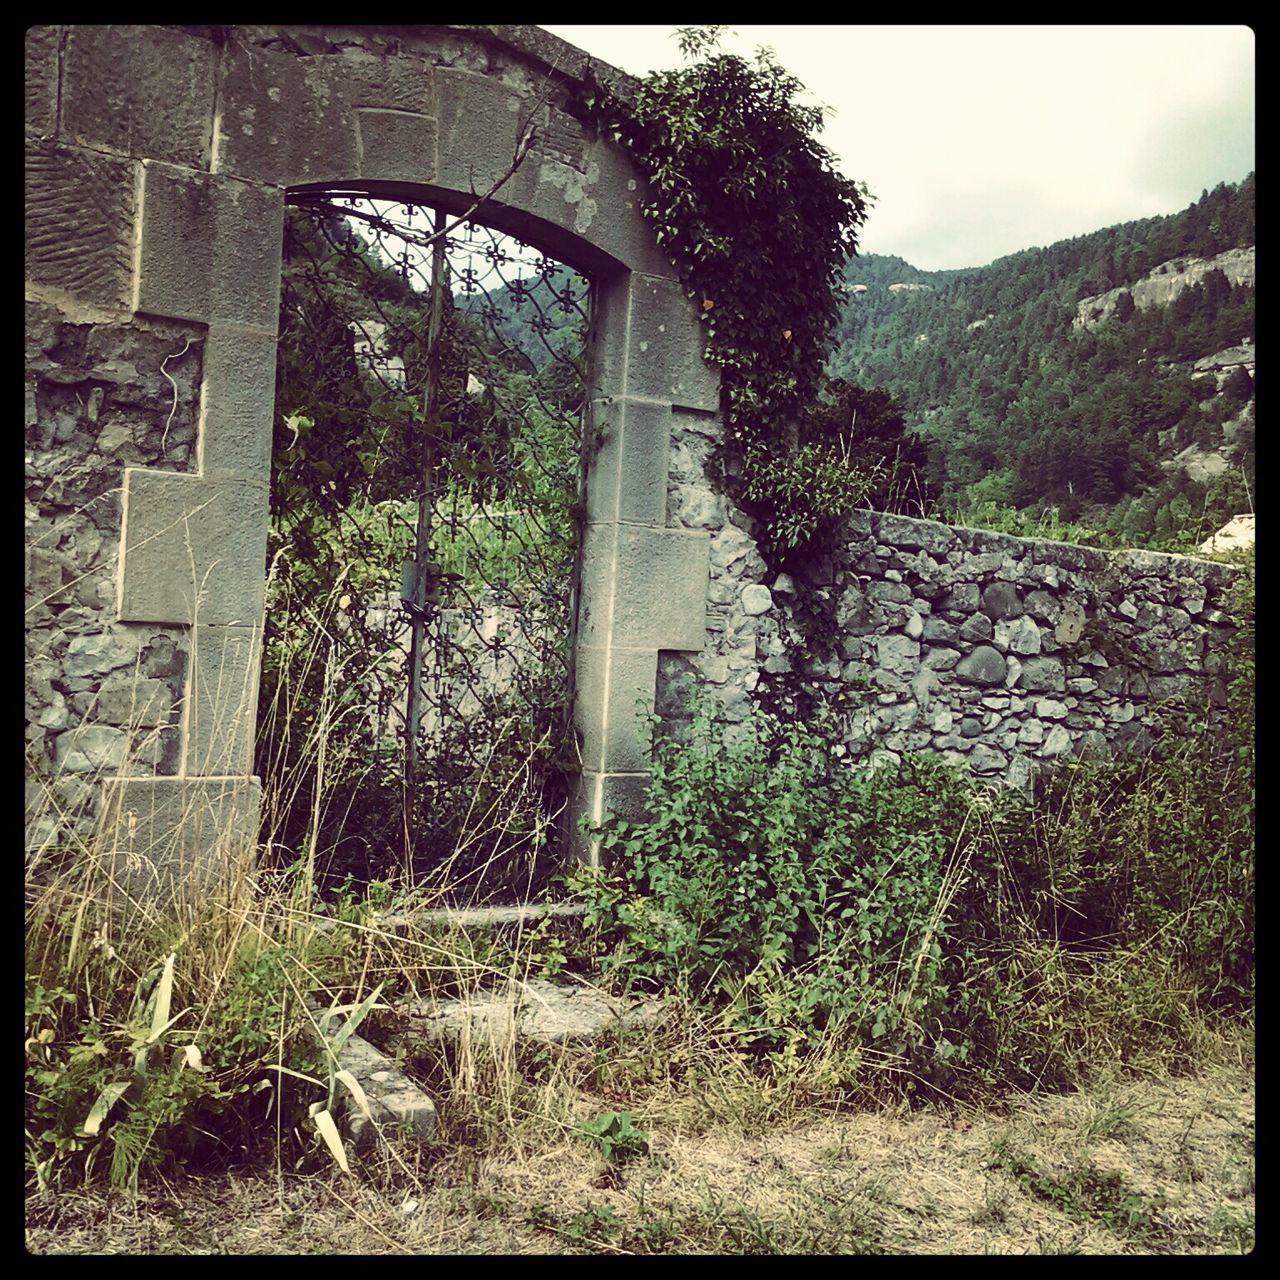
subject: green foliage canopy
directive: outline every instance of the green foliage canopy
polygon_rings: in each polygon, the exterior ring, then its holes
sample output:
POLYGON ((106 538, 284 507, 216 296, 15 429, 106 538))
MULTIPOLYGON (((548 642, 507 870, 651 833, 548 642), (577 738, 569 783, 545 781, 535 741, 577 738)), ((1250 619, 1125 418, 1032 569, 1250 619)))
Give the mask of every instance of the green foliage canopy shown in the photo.
POLYGON ((1082 523, 1132 546, 1167 542, 1166 549, 1187 549, 1202 540, 1240 498, 1226 488, 1254 487, 1250 420, 1225 427, 1251 397, 1252 383, 1242 370, 1215 399, 1213 380, 1194 376, 1191 362, 1240 343, 1254 333, 1254 290, 1213 269, 1167 306, 1137 306, 1130 288, 1159 263, 1205 258, 1255 243, 1253 175, 1237 185, 1222 184, 1180 213, 1119 225, 962 271, 920 272, 900 259, 873 255, 851 259, 845 269, 846 296, 829 365, 831 376, 884 388, 900 402, 908 429, 927 441, 930 479, 940 494, 943 519, 973 521, 993 501, 1033 521, 1043 515, 1082 523), (1233 467, 1226 476, 1199 482, 1181 467, 1160 466, 1191 444, 1222 452, 1233 467), (1111 317, 1087 330, 1073 325, 1081 299, 1121 289, 1111 317), (1192 513, 1180 524, 1172 506, 1181 497, 1192 513), (923 287, 890 291, 896 283, 923 287))
POLYGON ((829 441, 801 440, 800 420, 817 395, 829 333, 837 315, 836 286, 868 212, 867 188, 837 173, 831 153, 817 141, 823 111, 799 101, 803 86, 764 49, 752 60, 713 52, 718 29, 686 29, 680 34, 683 53, 709 55, 688 68, 652 74, 629 103, 598 82, 587 84, 582 103, 608 137, 624 145, 650 181, 643 212, 699 309, 707 334, 706 357, 723 370, 723 394, 730 449, 742 471, 744 497, 764 523, 766 550, 782 553, 805 543, 866 497, 867 479, 829 441))

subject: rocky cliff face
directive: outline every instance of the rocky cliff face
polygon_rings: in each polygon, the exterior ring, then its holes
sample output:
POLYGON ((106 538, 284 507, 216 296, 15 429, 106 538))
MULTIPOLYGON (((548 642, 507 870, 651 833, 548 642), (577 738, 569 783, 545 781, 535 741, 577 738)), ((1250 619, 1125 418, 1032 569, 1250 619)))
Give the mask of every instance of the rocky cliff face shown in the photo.
POLYGON ((1255 514, 1242 514, 1235 517, 1202 544, 1199 549, 1202 553, 1211 554, 1225 551, 1246 550, 1255 544, 1255 514))
POLYGON ((1092 330, 1112 317, 1122 292, 1130 292, 1137 309, 1169 305, 1186 289, 1202 282, 1212 270, 1220 269, 1232 285, 1255 285, 1255 247, 1229 250, 1210 259, 1177 258, 1161 264, 1133 285, 1083 299, 1079 302, 1072 328, 1092 330))
POLYGON ((1253 378, 1256 360, 1256 350, 1251 340, 1245 339, 1240 345, 1223 350, 1195 361, 1193 368, 1193 378, 1215 376, 1219 389, 1235 367, 1242 365, 1253 378))

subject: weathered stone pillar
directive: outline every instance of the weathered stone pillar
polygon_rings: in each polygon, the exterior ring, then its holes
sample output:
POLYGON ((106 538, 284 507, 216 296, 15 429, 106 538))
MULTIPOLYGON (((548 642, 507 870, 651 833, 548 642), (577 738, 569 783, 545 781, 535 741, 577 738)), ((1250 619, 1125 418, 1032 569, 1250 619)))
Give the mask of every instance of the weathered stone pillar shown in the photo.
MULTIPOLYGON (((590 474, 579 627, 577 721, 582 737, 584 773, 578 810, 597 822, 606 812, 637 813, 646 783, 645 719, 653 713, 659 650, 698 652, 705 645, 709 536, 705 531, 667 527, 669 454, 673 409, 719 410, 719 377, 703 362, 697 320, 676 281, 636 272, 614 279, 597 290, 599 353, 590 427, 599 445, 590 474)), ((593 861, 597 851, 587 843, 582 854, 593 861)))

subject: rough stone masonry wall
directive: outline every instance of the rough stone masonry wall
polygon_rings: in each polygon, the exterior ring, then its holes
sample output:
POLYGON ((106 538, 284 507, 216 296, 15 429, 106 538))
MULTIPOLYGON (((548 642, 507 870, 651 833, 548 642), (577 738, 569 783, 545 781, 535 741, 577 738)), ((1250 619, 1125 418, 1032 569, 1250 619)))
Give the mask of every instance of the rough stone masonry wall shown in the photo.
POLYGON ((712 476, 716 423, 693 424, 673 436, 669 505, 673 522, 712 532, 706 647, 699 655, 662 654, 657 702, 659 714, 679 717, 695 679, 715 689, 730 721, 743 719, 760 679, 797 672, 855 710, 844 715, 844 741, 835 745, 836 754, 935 753, 984 777, 1024 786, 1036 767, 1076 755, 1146 750, 1160 735, 1187 724, 1187 714, 1225 707, 1227 650, 1233 627, 1225 611, 1238 570, 1219 563, 1142 551, 1107 552, 1050 541, 1019 538, 886 514, 859 511, 848 523, 848 540, 838 554, 807 563, 801 582, 786 574, 769 577, 752 535, 752 522, 721 495, 712 476), (794 606, 801 591, 818 592, 834 602, 840 655, 823 660, 805 654, 794 606))
POLYGON ((123 322, 108 311, 63 300, 58 308, 39 301, 28 303, 25 482, 26 701, 30 838, 41 843, 62 820, 92 819, 103 773, 175 775, 179 767, 179 720, 189 648, 185 627, 126 625, 115 619, 123 469, 139 465, 184 473, 193 470, 203 335, 190 327, 168 323, 123 322))
MULTIPOLYGON (((595 815, 641 803, 647 774, 636 702, 666 711, 695 673, 715 687, 738 720, 757 682, 801 661, 793 582, 767 577, 747 518, 724 499, 712 473, 720 397, 695 310, 641 213, 645 184, 620 149, 571 115, 571 97, 590 59, 537 28, 46 26, 26 32, 27 578, 29 756, 43 815, 27 832, 39 846, 58 807, 89 812, 104 780, 107 848, 132 862, 181 838, 172 867, 197 866, 227 831, 256 829, 257 781, 251 775, 258 652, 263 613, 282 221, 290 187, 340 184, 462 211, 509 168, 523 120, 536 121, 539 141, 484 218, 581 270, 594 281, 591 401, 575 712, 584 769, 575 810, 595 815), (43 778, 57 777, 53 811, 43 778)), ((1192 560, 1146 555, 1112 556, 881 516, 861 516, 842 555, 807 569, 814 589, 830 594, 842 628, 842 656, 805 675, 859 695, 847 751, 869 730, 886 750, 937 749, 1014 782, 1033 763, 1089 746, 1139 744, 1172 708, 1222 699, 1223 598, 1232 572, 1192 560)))

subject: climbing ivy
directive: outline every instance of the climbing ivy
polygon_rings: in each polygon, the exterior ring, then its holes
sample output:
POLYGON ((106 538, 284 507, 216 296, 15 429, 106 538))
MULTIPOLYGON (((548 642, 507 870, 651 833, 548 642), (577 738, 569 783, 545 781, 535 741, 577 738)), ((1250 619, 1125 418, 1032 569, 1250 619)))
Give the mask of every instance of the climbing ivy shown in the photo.
POLYGON ((866 218, 870 198, 865 187, 837 173, 831 153, 817 141, 823 109, 800 102, 803 86, 764 49, 752 60, 714 51, 721 27, 682 28, 679 37, 682 54, 702 59, 683 69, 651 74, 629 100, 597 81, 588 81, 582 105, 608 137, 625 146, 650 183, 650 195, 641 208, 697 306, 707 334, 706 359, 721 367, 729 474, 739 477, 735 495, 761 522, 763 551, 776 562, 831 532, 839 519, 863 500, 874 481, 848 455, 828 416, 815 413, 828 337, 837 316, 836 284, 866 218))

